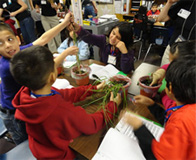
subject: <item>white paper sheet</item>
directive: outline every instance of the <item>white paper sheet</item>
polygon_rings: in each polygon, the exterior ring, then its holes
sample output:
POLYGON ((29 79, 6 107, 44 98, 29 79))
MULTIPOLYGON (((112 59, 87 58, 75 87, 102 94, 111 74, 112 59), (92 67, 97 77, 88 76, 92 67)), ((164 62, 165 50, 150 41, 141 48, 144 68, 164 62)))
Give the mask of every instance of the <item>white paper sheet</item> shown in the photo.
POLYGON ((145 160, 145 159, 139 146, 137 141, 127 136, 122 134, 115 129, 111 127, 105 136, 97 152, 93 158, 91 159, 94 160, 145 160))
MULTIPOLYGON (((122 118, 118 123, 115 128, 110 128, 108 132, 106 134, 102 142, 92 160, 140 160, 144 160, 145 158, 139 146, 138 140, 134 134, 132 127, 126 123, 125 122, 122 118)), ((129 112, 126 112, 126 114, 130 114, 132 116, 136 116, 141 119, 146 126, 154 136, 156 140, 160 141, 159 140, 164 130, 164 128, 159 126, 155 123, 142 117, 141 117, 129 112)))
POLYGON ((108 80, 119 72, 120 71, 113 66, 114 65, 109 64, 105 66, 95 64, 91 64, 93 65, 90 65, 91 71, 90 75, 90 79, 97 79, 92 76, 93 74, 97 75, 100 79, 108 81, 106 80, 108 80))
POLYGON ((72 88, 74 86, 70 85, 69 81, 65 79, 61 79, 57 78, 55 82, 54 82, 52 86, 58 89, 72 88))

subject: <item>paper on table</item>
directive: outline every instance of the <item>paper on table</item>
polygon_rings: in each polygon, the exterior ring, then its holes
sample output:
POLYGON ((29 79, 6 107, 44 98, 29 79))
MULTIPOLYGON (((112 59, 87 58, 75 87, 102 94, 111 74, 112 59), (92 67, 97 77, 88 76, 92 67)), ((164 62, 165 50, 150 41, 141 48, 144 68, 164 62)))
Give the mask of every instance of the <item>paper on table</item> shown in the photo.
POLYGON ((91 71, 90 75, 90 79, 94 79, 96 78, 92 77, 92 73, 93 74, 97 75, 100 79, 107 80, 115 75, 120 71, 113 66, 114 65, 109 64, 105 66, 99 65, 92 63, 94 64, 90 65, 91 71))
POLYGON ((123 134, 122 134, 115 129, 114 128, 110 128, 108 132, 106 134, 97 152, 93 158, 91 159, 94 160, 145 160, 145 159, 140 148, 138 143, 136 140, 132 139, 127 136, 123 134))
MULTIPOLYGON (((124 121, 122 117, 121 119, 118 123, 115 128, 110 128, 108 132, 106 134, 102 142, 92 160, 117 160, 121 159, 126 160, 141 160, 145 159, 141 150, 139 146, 138 140, 134 134, 132 127, 125 122, 124 121)), ((138 116, 132 113, 128 112, 125 113, 134 116, 136 116, 141 119, 146 126, 153 135, 154 135, 155 139, 159 141, 160 137, 164 130, 165 129, 161 127, 151 121, 144 118, 145 117, 138 116)))
MULTIPOLYGON (((162 134, 164 130, 164 128, 159 126, 154 122, 146 119, 143 119, 145 118, 134 114, 130 112, 126 112, 126 114, 128 114, 132 116, 135 116, 143 121, 144 124, 149 130, 153 135, 158 142, 160 138, 160 137, 162 134)), ((120 132, 126 135, 131 138, 136 139, 135 134, 134 136, 133 130, 131 126, 124 122, 123 117, 122 117, 120 121, 118 123, 115 128, 116 129, 120 132)))
POLYGON ((65 79, 61 79, 57 78, 55 82, 54 82, 52 86, 58 89, 72 88, 74 86, 70 85, 69 81, 65 79))

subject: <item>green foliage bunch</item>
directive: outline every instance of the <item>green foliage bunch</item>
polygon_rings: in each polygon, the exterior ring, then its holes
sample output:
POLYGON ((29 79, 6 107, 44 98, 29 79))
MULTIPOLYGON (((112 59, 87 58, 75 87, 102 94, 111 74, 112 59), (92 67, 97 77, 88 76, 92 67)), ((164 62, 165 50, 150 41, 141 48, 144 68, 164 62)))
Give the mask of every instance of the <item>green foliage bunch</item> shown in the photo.
MULTIPOLYGON (((91 104, 98 103, 99 108, 98 106, 97 110, 101 110, 101 108, 104 112, 104 115, 106 124, 110 126, 114 126, 114 122, 111 120, 108 121, 109 118, 107 113, 108 111, 105 107, 109 101, 110 99, 111 92, 113 92, 114 97, 116 97, 117 93, 120 93, 122 98, 122 102, 118 109, 119 112, 122 109, 126 108, 127 104, 127 97, 126 92, 124 86, 124 84, 117 81, 108 81, 107 85, 102 89, 98 90, 93 90, 93 92, 101 93, 100 94, 99 98, 96 97, 98 96, 92 95, 92 101, 86 104, 82 105, 83 109, 91 104)), ((103 80, 96 80, 93 85, 96 85, 102 81, 103 80)), ((115 116, 114 114, 114 118, 117 118, 119 113, 118 112, 115 116)))

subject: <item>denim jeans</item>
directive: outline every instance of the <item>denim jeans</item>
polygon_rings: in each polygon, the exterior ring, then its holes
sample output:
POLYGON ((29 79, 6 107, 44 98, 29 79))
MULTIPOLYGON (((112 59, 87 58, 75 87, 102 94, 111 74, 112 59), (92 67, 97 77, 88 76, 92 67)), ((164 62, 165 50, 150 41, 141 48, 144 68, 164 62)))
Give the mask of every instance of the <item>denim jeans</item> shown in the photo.
POLYGON ((18 120, 14 118, 14 114, 6 114, 0 111, 0 119, 1 117, 3 121, 5 126, 10 134, 15 144, 17 145, 26 140, 27 138, 28 140, 28 134, 27 136, 25 124, 23 121, 18 120))
POLYGON ((84 19, 88 19, 88 16, 91 15, 94 17, 96 16, 95 11, 94 13, 94 9, 92 5, 88 6, 85 6, 84 9, 84 19))
POLYGON ((34 22, 32 18, 33 17, 28 17, 24 19, 20 21, 19 20, 21 32, 25 43, 27 44, 31 43, 36 40, 35 30, 34 26, 34 22))

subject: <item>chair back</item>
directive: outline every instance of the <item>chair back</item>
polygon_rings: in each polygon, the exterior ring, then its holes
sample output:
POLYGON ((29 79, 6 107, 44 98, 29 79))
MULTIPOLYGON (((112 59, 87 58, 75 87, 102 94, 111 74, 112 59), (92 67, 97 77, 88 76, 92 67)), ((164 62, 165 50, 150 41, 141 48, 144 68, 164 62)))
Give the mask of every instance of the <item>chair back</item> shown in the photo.
POLYGON ((162 27, 153 27, 151 33, 151 35, 150 42, 155 44, 164 46, 164 47, 168 45, 169 39, 169 32, 168 28, 162 27))
POLYGON ((36 159, 31 152, 29 146, 28 140, 27 140, 23 142, 18 145, 11 150, 4 154, 0 155, 0 160, 36 160, 36 159))

